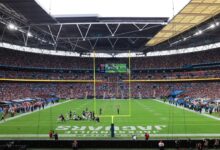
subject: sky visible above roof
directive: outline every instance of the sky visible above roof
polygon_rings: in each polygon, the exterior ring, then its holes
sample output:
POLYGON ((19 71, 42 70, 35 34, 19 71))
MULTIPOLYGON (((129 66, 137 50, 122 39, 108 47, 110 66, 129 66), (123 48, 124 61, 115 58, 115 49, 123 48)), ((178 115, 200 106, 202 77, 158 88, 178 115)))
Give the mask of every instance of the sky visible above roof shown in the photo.
POLYGON ((189 0, 35 0, 47 13, 55 17, 84 17, 88 16, 107 17, 168 17, 170 20, 175 15, 185 6, 191 1, 189 0))

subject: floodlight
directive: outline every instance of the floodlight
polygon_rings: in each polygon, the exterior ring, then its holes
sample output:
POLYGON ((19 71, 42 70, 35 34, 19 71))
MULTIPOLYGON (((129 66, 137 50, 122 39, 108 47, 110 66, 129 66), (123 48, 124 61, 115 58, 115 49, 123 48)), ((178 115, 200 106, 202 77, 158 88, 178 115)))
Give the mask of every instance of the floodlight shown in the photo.
POLYGON ((33 34, 31 32, 27 32, 27 36, 29 37, 33 37, 33 34))
POLYGON ((11 30, 17 30, 18 28, 15 24, 11 23, 10 22, 7 26, 8 29, 11 30))
POLYGON ((46 43, 47 41, 43 39, 38 38, 42 41, 40 42, 46 43))
POLYGON ((200 30, 199 29, 198 34, 202 34, 203 32, 204 31, 200 30))
POLYGON ((204 32, 201 30, 200 30, 193 35, 200 35, 204 32))
POLYGON ((216 25, 214 24, 212 24, 208 27, 211 29, 215 28, 216 25))

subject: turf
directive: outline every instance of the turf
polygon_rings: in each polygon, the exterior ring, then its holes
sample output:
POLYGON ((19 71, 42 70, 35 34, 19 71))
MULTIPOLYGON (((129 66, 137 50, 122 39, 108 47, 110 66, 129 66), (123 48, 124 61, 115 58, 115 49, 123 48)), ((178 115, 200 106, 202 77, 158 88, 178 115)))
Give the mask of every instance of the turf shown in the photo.
POLYGON ((210 115, 212 115, 218 117, 220 117, 220 113, 219 112, 215 112, 210 115))
POLYGON ((113 120, 115 127, 116 138, 131 138, 132 135, 137 135, 138 138, 143 138, 145 132, 149 132, 152 137, 179 137, 177 136, 186 137, 219 137, 220 133, 220 121, 192 112, 150 99, 146 100, 130 100, 130 105, 128 100, 71 100, 66 102, 62 102, 58 105, 53 107, 31 113, 25 116, 19 117, 15 119, 0 123, 0 137, 3 138, 15 137, 13 138, 48 137, 49 130, 53 129, 62 137, 70 138, 74 137, 81 138, 110 138, 110 132, 109 127, 113 120), (82 111, 86 109, 93 111, 95 105, 97 114, 99 116, 99 109, 102 108, 102 115, 100 115, 100 123, 88 120, 78 121, 69 120, 65 122, 61 122, 57 121, 57 117, 61 114, 67 114, 71 109, 71 111, 81 115, 82 111), (119 115, 117 113, 117 108, 121 109, 119 115))

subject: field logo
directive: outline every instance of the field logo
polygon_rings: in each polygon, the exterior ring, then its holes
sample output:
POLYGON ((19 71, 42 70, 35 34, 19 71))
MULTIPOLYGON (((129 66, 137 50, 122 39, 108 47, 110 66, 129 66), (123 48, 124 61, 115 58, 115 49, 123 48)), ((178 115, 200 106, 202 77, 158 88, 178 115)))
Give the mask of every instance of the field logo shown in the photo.
MULTIPOLYGON (((74 137, 109 137, 110 133, 110 126, 75 126, 61 125, 56 128, 56 131, 62 132, 62 130, 64 134, 70 134, 74 137)), ((146 126, 115 126, 115 132, 116 136, 121 137, 131 137, 131 135, 144 136, 144 135, 147 131, 149 134, 156 134, 163 130, 165 127, 166 129, 166 125, 155 125, 153 126, 150 125, 146 126)))

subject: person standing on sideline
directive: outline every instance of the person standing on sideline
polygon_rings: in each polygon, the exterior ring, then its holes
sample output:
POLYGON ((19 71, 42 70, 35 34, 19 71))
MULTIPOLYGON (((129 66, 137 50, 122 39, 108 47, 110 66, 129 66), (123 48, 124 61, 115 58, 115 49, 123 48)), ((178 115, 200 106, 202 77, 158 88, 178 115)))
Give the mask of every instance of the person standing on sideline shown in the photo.
POLYGON ((58 141, 59 137, 58 139, 58 133, 55 133, 54 136, 55 141, 58 141))
POLYGON ((203 141, 203 145, 204 149, 208 149, 209 145, 209 143, 207 139, 204 139, 203 141))
POLYGON ((197 143, 196 146, 197 150, 202 150, 203 148, 203 146, 201 142, 197 143))
POLYGON ((215 139, 214 143, 214 147, 216 150, 219 146, 219 140, 217 139, 215 139))
POLYGON ((5 120, 5 114, 3 112, 1 118, 0 122, 1 121, 3 120, 4 122, 5 120))
POLYGON ((190 138, 187 140, 187 146, 188 150, 191 150, 192 148, 192 142, 190 138))
POLYGON ((158 144, 159 150, 164 150, 165 145, 163 141, 161 140, 158 144))
POLYGON ((75 139, 72 144, 72 146, 73 150, 77 150, 78 148, 78 143, 75 139))
POLYGON ((145 140, 147 141, 149 138, 149 133, 146 132, 145 135, 145 140))
POLYGON ((113 139, 115 136, 114 130, 115 132, 114 124, 112 123, 110 128, 111 136, 113 139))
POLYGON ((177 150, 181 149, 180 148, 180 141, 179 140, 175 140, 175 146, 177 150))
POLYGON ((52 139, 53 137, 53 131, 51 129, 49 132, 49 138, 52 139))

